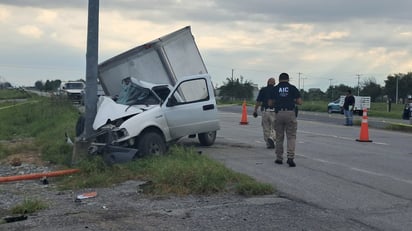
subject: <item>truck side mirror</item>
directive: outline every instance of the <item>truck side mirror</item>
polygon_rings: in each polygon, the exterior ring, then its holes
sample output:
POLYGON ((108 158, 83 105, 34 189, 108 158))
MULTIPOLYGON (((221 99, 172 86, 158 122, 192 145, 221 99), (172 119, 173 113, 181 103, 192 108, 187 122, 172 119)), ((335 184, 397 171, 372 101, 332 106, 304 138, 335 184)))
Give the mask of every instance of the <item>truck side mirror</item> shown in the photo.
POLYGON ((177 103, 177 101, 175 97, 173 96, 171 97, 167 100, 166 106, 171 107, 171 106, 175 106, 177 103))

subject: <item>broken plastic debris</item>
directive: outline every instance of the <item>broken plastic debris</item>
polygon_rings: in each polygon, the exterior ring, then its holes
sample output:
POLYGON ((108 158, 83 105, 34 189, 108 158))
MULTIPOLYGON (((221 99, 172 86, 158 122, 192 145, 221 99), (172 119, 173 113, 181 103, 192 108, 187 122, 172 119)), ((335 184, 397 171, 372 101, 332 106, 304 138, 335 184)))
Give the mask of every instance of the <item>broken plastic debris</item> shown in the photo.
POLYGON ((77 195, 77 199, 81 200, 83 199, 92 198, 97 196, 97 192, 86 192, 88 193, 84 193, 77 195))
POLYGON ((9 223, 19 221, 26 220, 27 218, 27 216, 25 215, 21 215, 17 216, 10 216, 3 218, 7 223, 9 223))

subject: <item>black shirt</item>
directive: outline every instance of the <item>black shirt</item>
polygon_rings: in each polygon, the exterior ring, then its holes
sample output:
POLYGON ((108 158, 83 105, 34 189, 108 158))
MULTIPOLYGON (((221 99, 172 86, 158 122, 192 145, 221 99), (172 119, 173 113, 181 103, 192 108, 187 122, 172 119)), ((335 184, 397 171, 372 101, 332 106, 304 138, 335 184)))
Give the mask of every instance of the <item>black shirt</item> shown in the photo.
POLYGON ((343 106, 344 110, 349 110, 349 106, 351 105, 353 106, 355 102, 355 99, 353 95, 347 95, 345 98, 343 106))
POLYGON ((292 85, 288 82, 281 82, 277 85, 276 85, 274 90, 275 96, 274 95, 275 101, 275 107, 276 111, 283 110, 294 110, 295 106, 295 100, 302 97, 298 89, 293 85, 292 85))
POLYGON ((264 109, 270 108, 273 108, 274 90, 274 86, 272 85, 268 85, 268 86, 261 88, 258 94, 256 101, 263 103, 261 104, 261 108, 262 112, 264 109))

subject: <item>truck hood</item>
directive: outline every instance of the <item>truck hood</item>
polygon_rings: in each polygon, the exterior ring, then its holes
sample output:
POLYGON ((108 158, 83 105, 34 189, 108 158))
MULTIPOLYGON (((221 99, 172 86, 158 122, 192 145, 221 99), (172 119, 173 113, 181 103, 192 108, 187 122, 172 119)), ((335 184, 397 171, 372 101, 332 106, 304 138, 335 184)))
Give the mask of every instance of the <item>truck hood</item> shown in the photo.
POLYGON ((145 110, 145 106, 139 107, 135 106, 131 106, 120 104, 117 103, 107 96, 100 96, 97 105, 97 112, 94 121, 93 125, 93 129, 97 130, 98 129, 102 126, 106 124, 108 120, 112 121, 125 117, 141 113, 145 110))

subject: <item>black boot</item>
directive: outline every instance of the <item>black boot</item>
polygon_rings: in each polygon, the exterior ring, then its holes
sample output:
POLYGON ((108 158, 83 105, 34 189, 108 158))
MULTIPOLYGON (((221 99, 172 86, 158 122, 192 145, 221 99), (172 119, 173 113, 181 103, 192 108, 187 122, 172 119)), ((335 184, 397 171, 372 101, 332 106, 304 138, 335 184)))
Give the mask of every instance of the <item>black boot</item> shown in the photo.
POLYGON ((288 158, 287 163, 289 166, 290 167, 296 167, 296 163, 295 165, 293 158, 288 158))

